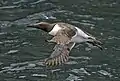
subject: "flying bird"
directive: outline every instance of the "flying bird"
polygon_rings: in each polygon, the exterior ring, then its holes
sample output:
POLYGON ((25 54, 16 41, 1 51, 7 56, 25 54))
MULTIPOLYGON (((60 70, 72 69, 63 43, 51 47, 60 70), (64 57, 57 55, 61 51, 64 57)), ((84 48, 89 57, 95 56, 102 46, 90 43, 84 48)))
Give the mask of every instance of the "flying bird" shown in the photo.
POLYGON ((92 45, 97 47, 101 49, 102 51, 102 43, 99 41, 94 37, 77 27, 73 25, 66 23, 61 22, 53 23, 43 22, 39 22, 41 23, 31 24, 33 25, 28 25, 28 27, 31 27, 43 30, 44 31, 53 36, 53 38, 49 40, 46 41, 51 42, 57 43, 56 44, 54 48, 53 47, 53 51, 52 53, 49 57, 45 59, 45 64, 50 66, 59 65, 63 64, 68 61, 69 57, 69 54, 71 50, 75 45, 77 43, 87 42, 88 44, 92 44, 92 45))

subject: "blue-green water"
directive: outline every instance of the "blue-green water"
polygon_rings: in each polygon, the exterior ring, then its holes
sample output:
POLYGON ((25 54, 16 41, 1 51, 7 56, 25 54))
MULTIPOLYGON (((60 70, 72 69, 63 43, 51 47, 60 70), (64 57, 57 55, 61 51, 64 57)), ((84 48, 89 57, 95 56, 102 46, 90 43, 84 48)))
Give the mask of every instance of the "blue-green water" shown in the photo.
POLYGON ((120 26, 120 1, 118 0, 1 0, 0 3, 0 81, 120 81, 120 26), (104 46, 104 48, 103 52, 98 49, 89 49, 86 45, 82 44, 81 44, 73 49, 70 54, 70 58, 68 62, 64 65, 58 67, 50 68, 44 66, 40 61, 41 60, 48 57, 52 51, 53 46, 55 45, 48 43, 46 43, 45 40, 51 38, 46 33, 40 30, 29 28, 26 27, 26 25, 34 23, 41 21, 45 21, 54 22, 61 21, 65 22, 81 27, 96 37, 104 43, 103 48, 104 46))

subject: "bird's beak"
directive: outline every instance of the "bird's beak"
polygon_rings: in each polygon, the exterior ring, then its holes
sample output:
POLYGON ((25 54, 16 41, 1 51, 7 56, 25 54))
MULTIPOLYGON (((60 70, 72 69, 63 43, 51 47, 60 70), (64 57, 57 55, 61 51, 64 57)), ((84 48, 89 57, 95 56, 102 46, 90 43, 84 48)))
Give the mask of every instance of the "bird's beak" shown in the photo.
POLYGON ((27 27, 35 28, 39 28, 39 24, 29 24, 31 25, 27 25, 27 27))

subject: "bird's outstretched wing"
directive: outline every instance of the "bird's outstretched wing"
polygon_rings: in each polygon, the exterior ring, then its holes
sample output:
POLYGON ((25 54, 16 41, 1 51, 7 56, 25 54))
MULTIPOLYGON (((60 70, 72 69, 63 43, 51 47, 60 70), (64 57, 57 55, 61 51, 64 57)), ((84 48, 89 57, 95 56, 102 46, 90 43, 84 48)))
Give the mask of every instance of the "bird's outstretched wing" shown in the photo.
POLYGON ((76 33, 75 29, 71 28, 69 27, 71 26, 67 27, 63 25, 62 27, 64 27, 62 29, 58 31, 54 37, 49 41, 51 42, 55 42, 56 43, 56 47, 55 45, 54 50, 50 57, 45 60, 45 64, 50 66, 50 65, 54 66, 52 65, 58 65, 59 63, 59 65, 64 63, 68 60, 69 56, 69 54, 70 50, 74 47, 75 43, 71 42, 72 37, 75 35, 76 35, 76 33))
POLYGON ((68 62, 69 57, 69 53, 72 48, 74 47, 75 43, 71 42, 71 43, 64 45, 59 44, 55 45, 54 50, 50 56, 50 57, 45 60, 45 64, 49 66, 54 66, 64 64, 67 60, 68 62))

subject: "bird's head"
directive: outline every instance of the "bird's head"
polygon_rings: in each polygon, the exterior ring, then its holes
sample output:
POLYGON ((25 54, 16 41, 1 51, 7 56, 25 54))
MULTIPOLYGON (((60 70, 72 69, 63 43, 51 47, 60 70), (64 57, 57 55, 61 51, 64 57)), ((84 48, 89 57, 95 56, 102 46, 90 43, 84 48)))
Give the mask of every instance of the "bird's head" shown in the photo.
POLYGON ((31 24, 26 27, 30 27, 39 29, 44 30, 44 31, 49 32, 53 29, 54 25, 46 22, 38 22, 40 23, 31 24))

